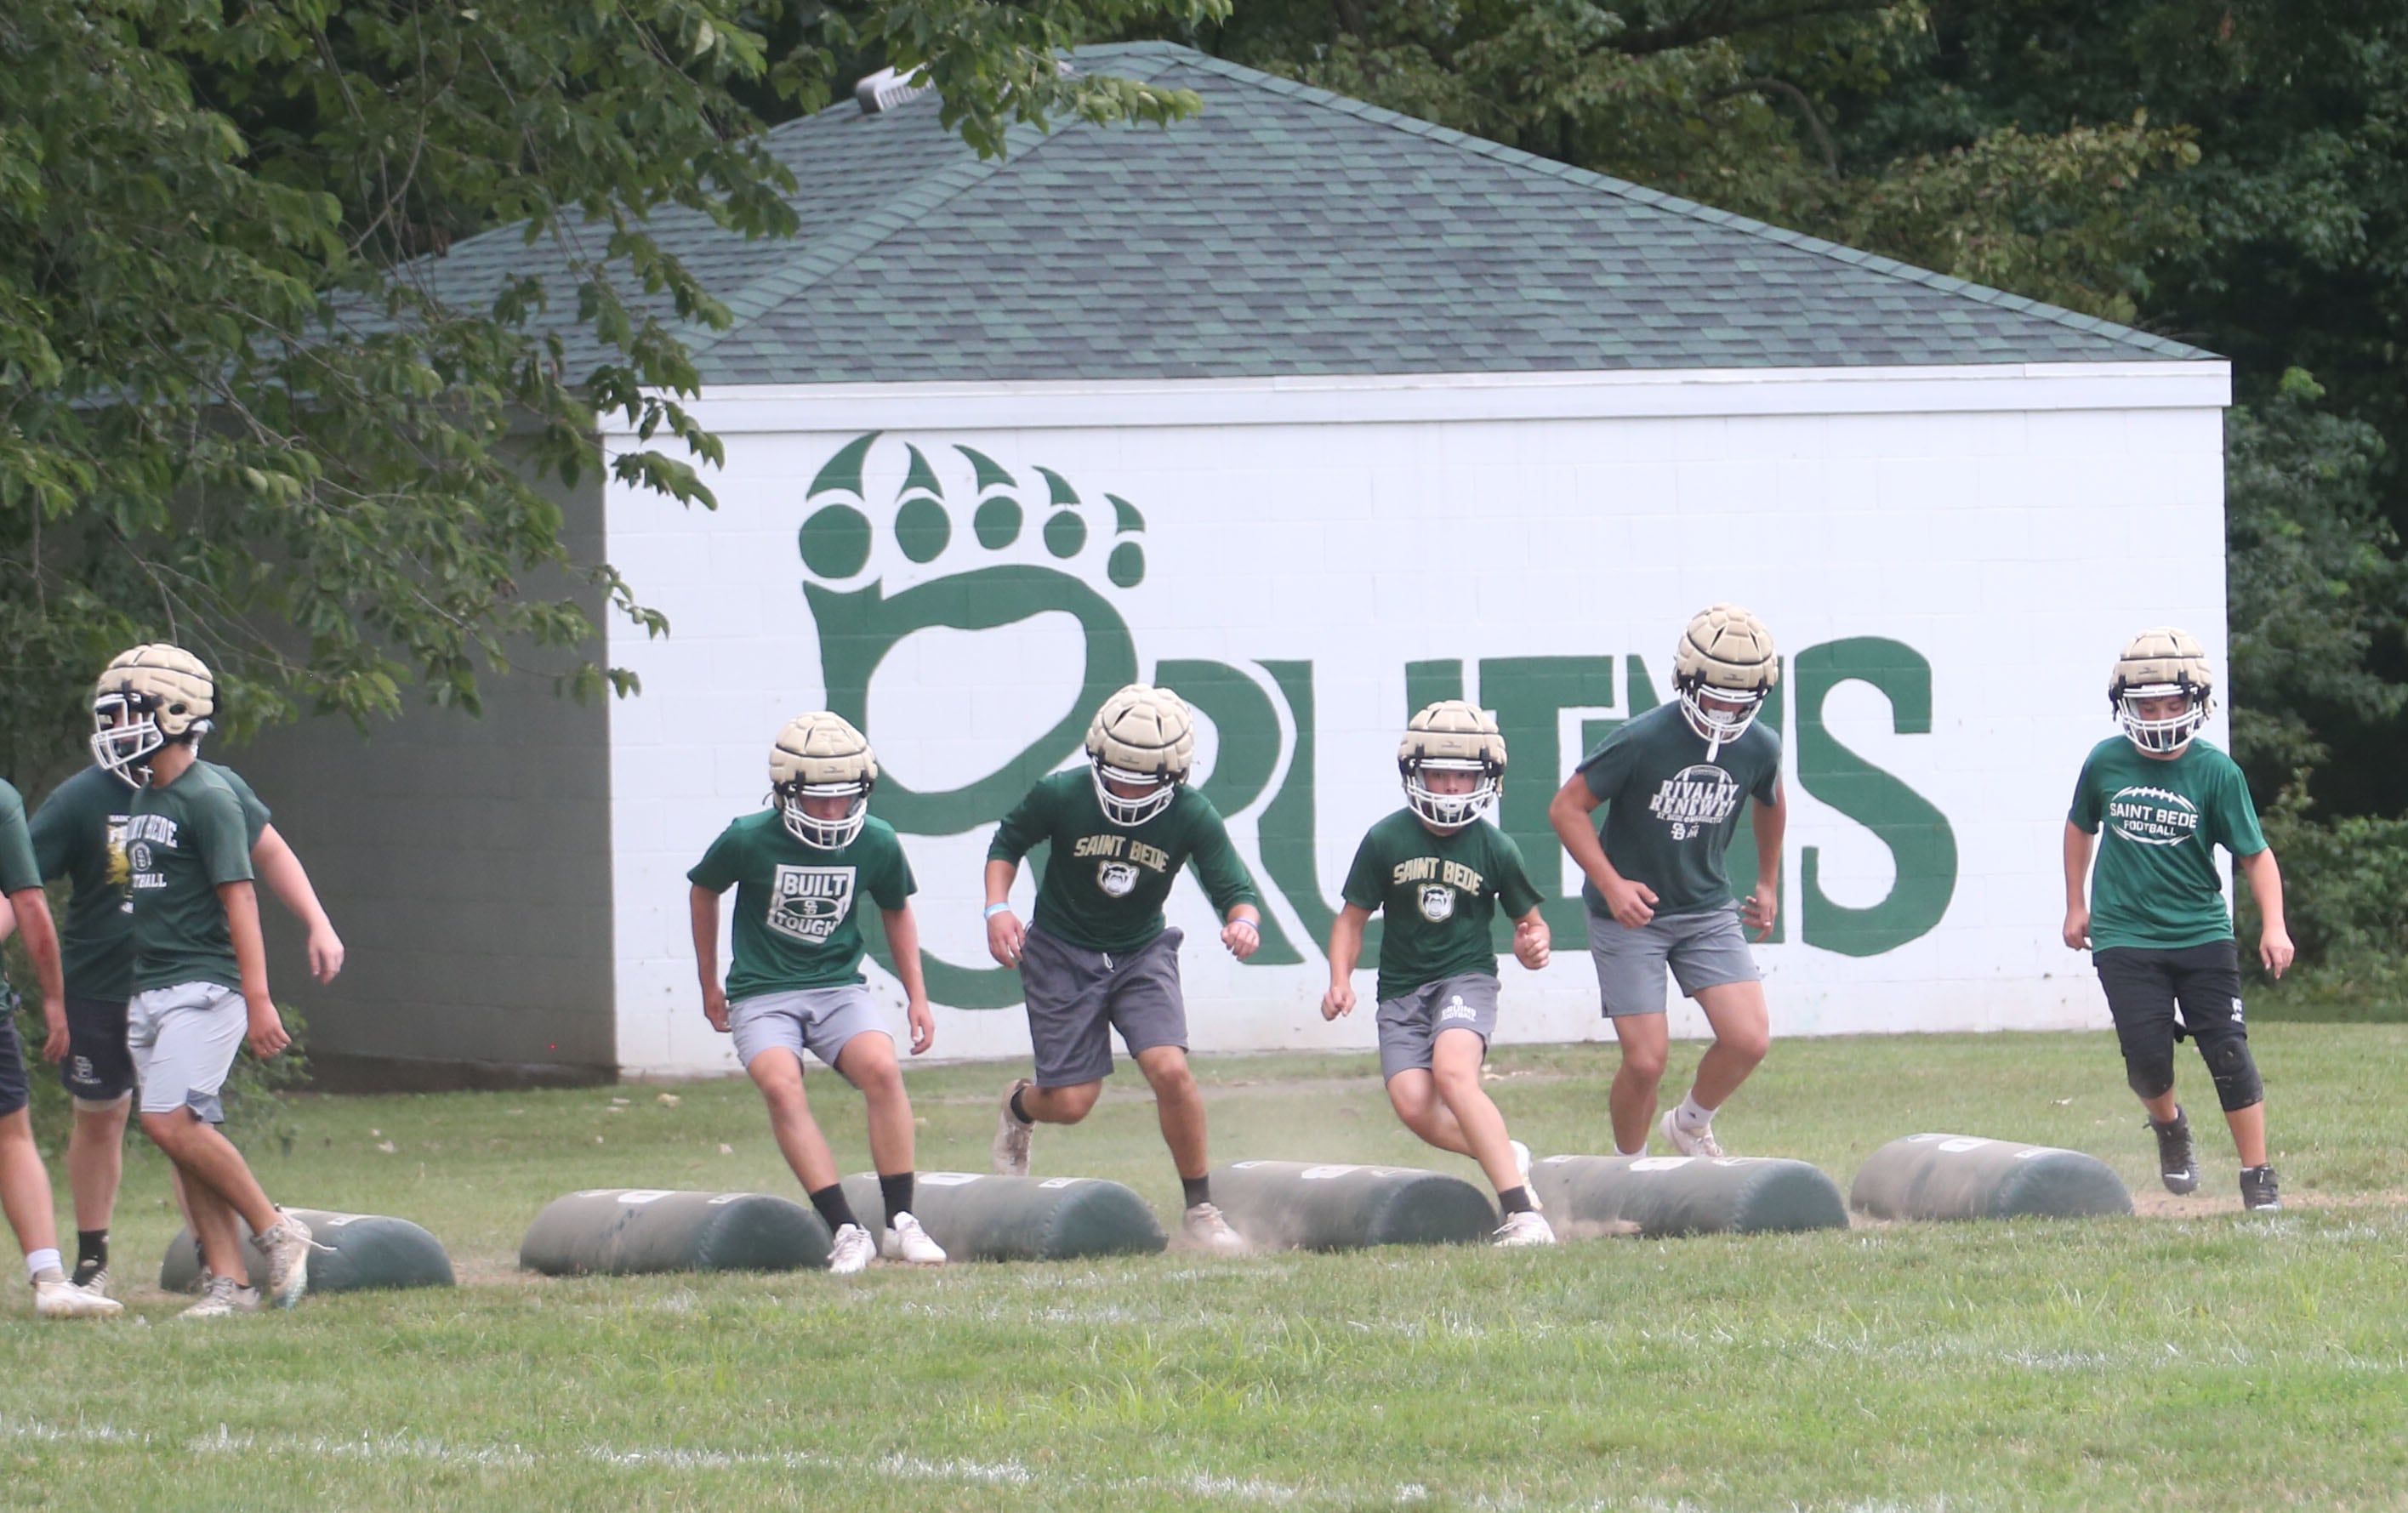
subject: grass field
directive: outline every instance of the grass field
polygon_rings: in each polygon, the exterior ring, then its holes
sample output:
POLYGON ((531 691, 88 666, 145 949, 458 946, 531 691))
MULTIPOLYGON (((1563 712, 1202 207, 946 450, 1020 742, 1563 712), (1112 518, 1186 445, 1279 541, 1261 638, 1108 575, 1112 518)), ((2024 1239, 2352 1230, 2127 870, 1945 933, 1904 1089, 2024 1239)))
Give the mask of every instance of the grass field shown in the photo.
MULTIPOLYGON (((545 1201, 585 1185, 793 1189, 742 1082, 560 1092, 294 1100, 294 1148, 254 1157, 271 1192, 291 1203, 411 1217, 445 1237, 466 1285, 455 1292, 311 1298, 294 1312, 198 1326, 171 1320, 180 1301, 135 1286, 132 1320, 88 1328, 36 1324, 19 1292, 1 1320, 0 1503, 9 1506, 1132 1508, 2386 1507, 2408 1506, 2408 1194, 2407 1027, 2273 1024, 2258 1033, 2288 1212, 2243 1218, 2205 1078, 2186 1063, 2207 1178, 2193 1199, 2164 1195, 2110 1039, 2097 1035, 1789 1041, 1721 1121, 1733 1149, 1812 1159, 1844 1184, 1876 1144, 1926 1128, 1981 1133, 2092 1150, 2123 1174, 2144 1210, 2137 1220, 1876 1227, 1803 1235, 1588 1243, 1542 1253, 1460 1249, 947 1269, 549 1281, 515 1270, 517 1239, 545 1201)), ((1214 1058, 1202 1063, 1219 1160, 1280 1157, 1412 1163, 1471 1174, 1394 1126, 1369 1057, 1214 1058)), ((1501 1049, 1491 1090, 1539 1153, 1601 1149, 1608 1048, 1501 1049)), ((1039 1132, 1037 1170, 1125 1179, 1169 1217, 1177 1191, 1139 1081, 1125 1073, 1086 1126, 1039 1132)), ((924 1169, 982 1169, 1001 1067, 914 1072, 924 1169)), ((121 1275, 147 1283, 172 1228, 160 1162, 136 1141, 117 1234, 121 1275)), ((857 1098, 815 1075, 813 1089, 849 1170, 867 1164, 857 1098)))

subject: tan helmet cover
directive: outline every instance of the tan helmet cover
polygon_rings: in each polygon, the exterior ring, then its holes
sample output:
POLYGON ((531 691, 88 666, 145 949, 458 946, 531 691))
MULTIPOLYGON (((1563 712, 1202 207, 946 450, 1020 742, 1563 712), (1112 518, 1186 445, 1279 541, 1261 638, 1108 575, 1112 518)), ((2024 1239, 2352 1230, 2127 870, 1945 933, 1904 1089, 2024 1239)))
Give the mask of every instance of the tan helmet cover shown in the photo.
POLYGON ((1474 762, 1484 764, 1501 773, 1507 764, 1506 746, 1494 716, 1464 700, 1451 699, 1429 704, 1412 716, 1398 749, 1399 765, 1433 761, 1474 762))
POLYGON ((1772 636, 1767 627, 1750 611, 1733 605, 1716 604, 1694 616, 1680 637, 1675 655, 1676 684, 1748 692, 1769 692, 1778 680, 1779 663, 1772 636))
POLYGON ((2112 671, 2109 691, 2110 703, 2119 705, 2127 693, 2144 688, 2199 691, 2212 705, 2214 680, 2202 647, 2188 633, 2172 626, 2157 626, 2141 632, 2125 646, 2112 671))
POLYGON ((178 739, 215 714, 214 680, 208 667, 199 658, 171 643, 153 643, 137 646, 113 659, 95 684, 94 703, 112 696, 139 700, 161 735, 169 740, 178 739))
POLYGON ((1085 750, 1092 760, 1125 772, 1182 780, 1192 767, 1195 747, 1194 721, 1185 703, 1170 689, 1132 683, 1107 699, 1092 721, 1085 737, 1085 750))
POLYGON ((814 787, 874 782, 880 772, 869 741, 855 726, 831 711, 810 711, 788 721, 774 743, 768 764, 773 785, 781 792, 795 786, 814 787))

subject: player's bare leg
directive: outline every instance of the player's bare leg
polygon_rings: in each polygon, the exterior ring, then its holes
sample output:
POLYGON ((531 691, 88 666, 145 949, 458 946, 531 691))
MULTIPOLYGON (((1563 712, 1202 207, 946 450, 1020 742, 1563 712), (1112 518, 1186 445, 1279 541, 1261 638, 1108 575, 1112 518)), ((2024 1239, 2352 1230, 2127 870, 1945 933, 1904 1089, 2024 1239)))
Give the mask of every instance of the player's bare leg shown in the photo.
POLYGON ((123 1141, 134 1098, 130 1092, 110 1104, 94 1106, 79 1099, 76 1103, 66 1155, 66 1169, 79 1230, 105 1231, 111 1226, 115 1200, 122 1185, 123 1141))
POLYGON ((1613 1016, 1611 1020, 1620 1046, 1621 1063, 1611 1086, 1609 1106, 1613 1135, 1618 1153, 1642 1154, 1656 1112, 1658 1089, 1669 1057, 1668 1017, 1662 1013, 1613 1016))
POLYGON ((1432 1077, 1438 1094, 1456 1120, 1469 1149, 1465 1151, 1477 1161, 1497 1192, 1505 1192, 1523 1185, 1505 1121, 1480 1082, 1480 1070, 1485 1056, 1485 1043, 1478 1034, 1462 1028, 1441 1031, 1434 1041, 1432 1077))
POLYGON ((231 1277, 240 1287, 252 1287, 257 1279, 250 1276, 249 1259, 235 1209, 196 1182, 184 1187, 180 1197, 185 1218, 211 1276, 231 1277))
POLYGON ((1239 1254, 1248 1249, 1245 1241, 1229 1225, 1206 1194, 1210 1167, 1205 1106, 1182 1047, 1165 1045, 1137 1052, 1135 1058, 1155 1096, 1159 1125, 1187 1196, 1183 1231, 1190 1243, 1213 1253, 1239 1254))
POLYGON ((1099 1080, 1045 1090, 1032 1085, 1022 1090, 1021 1106, 1034 1122, 1072 1125, 1084 1120, 1099 1098, 1103 1083, 1099 1080))
POLYGON ((1388 1079, 1386 1089, 1392 1106, 1407 1128, 1432 1147, 1467 1156, 1475 1154, 1460 1123, 1439 1093, 1435 1077, 1428 1069, 1410 1068, 1388 1079))
POLYGON ((1714 1040, 1700 1061, 1691 1094, 1698 1104, 1709 1110, 1719 1108, 1764 1060, 1770 1046, 1769 1010, 1761 981, 1727 983, 1699 991, 1697 1000, 1714 1033, 1714 1040))
POLYGON ((836 1160, 808 1105, 801 1062, 784 1048, 770 1048, 754 1055, 745 1069, 764 1097, 773 1135, 780 1150, 808 1194, 818 1192, 839 1181, 836 1160))

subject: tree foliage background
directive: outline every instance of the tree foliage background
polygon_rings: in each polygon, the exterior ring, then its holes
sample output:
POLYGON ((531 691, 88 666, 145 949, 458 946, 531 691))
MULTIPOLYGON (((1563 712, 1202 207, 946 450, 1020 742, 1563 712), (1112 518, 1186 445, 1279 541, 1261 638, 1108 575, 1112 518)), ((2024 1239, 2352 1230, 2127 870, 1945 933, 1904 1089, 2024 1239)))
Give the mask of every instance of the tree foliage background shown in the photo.
POLYGON ((2400 999, 2386 963, 2408 953, 2408 587, 2399 542, 2408 501, 2408 8, 2341 0, 540 0, 442 8, 402 0, 74 0, 0 11, 0 764, 35 783, 71 757, 85 678, 115 649, 152 635, 192 640, 225 670, 236 732, 308 708, 375 720, 414 695, 475 707, 480 678, 521 662, 580 696, 627 690, 627 676, 592 662, 590 603, 658 631, 637 585, 566 546, 546 484, 594 467, 593 410, 625 415, 657 444, 612 466, 667 499, 705 507, 715 446, 677 403, 695 381, 679 333, 725 321, 710 293, 649 239, 646 218, 676 205, 757 237, 791 232, 784 178, 760 136, 883 63, 928 68, 953 130, 991 152, 1012 119, 1173 120, 1197 101, 1054 69, 1055 51, 1081 41, 1164 36, 1564 161, 2199 344, 2234 358, 2239 404, 2228 425, 2234 742, 2286 858, 2311 981, 2342 997, 2400 999), (543 291, 516 285, 487 308, 447 307, 418 272, 459 236, 514 222, 558 245, 573 271, 577 315, 612 355, 577 373, 528 321, 543 291))

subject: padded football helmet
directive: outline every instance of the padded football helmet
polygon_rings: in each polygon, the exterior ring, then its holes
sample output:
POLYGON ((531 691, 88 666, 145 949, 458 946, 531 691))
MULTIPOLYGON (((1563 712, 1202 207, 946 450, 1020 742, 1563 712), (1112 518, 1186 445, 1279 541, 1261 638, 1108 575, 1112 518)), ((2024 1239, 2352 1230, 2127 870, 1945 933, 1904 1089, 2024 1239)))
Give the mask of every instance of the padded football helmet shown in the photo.
POLYGON ((828 711, 810 711, 792 719, 775 740, 768 763, 774 793, 785 829, 803 844, 822 849, 838 850, 857 838, 867 822, 868 797, 880 771, 871 748, 864 734, 841 717, 828 711), (850 798, 853 802, 838 819, 820 819, 806 812, 806 798, 850 798))
POLYGON ((96 683, 92 704, 94 730, 90 744, 96 763, 130 784, 140 787, 148 781, 148 758, 173 740, 195 738, 210 730, 215 706, 213 678, 206 664, 188 651, 166 642, 139 645, 113 659, 96 683))
POLYGON ((1721 745, 1736 741, 1748 729, 1778 680, 1779 662, 1770 633, 1756 616, 1738 606, 1716 604, 1694 616, 1676 646, 1674 664, 1677 695, 1688 724, 1709 746, 1707 761, 1713 761, 1721 745), (1721 701, 1741 705, 1737 709, 1709 708, 1702 700, 1709 694, 1721 701))
POLYGON ((2125 646, 2111 673, 2109 697, 2124 734, 2139 749, 2162 754, 2179 752, 2206 722, 2213 711, 2214 677, 2200 643, 2181 629, 2161 625, 2142 632, 2125 646), (2183 710, 2172 718, 2144 720, 2137 708, 2141 701, 2178 696, 2186 700, 2183 710))
POLYGON ((1097 796, 1107 819, 1116 825, 1132 828, 1168 808, 1192 769, 1195 742, 1193 718, 1184 702, 1169 689, 1133 683, 1109 697, 1092 721, 1084 739, 1097 796), (1113 793, 1108 784, 1147 785, 1147 792, 1135 799, 1113 793))
POLYGON ((1398 760, 1410 808, 1430 825, 1446 830, 1459 829, 1476 821, 1498 797, 1507 759, 1505 744, 1493 715, 1457 698, 1433 703, 1413 714, 1399 747, 1398 760), (1426 775, 1439 770, 1477 774, 1478 783, 1469 793, 1438 793, 1428 787, 1426 775))

